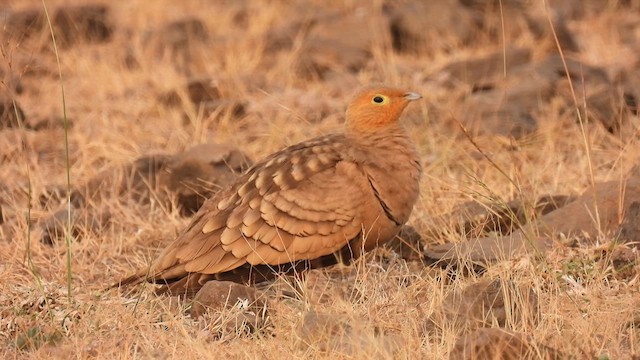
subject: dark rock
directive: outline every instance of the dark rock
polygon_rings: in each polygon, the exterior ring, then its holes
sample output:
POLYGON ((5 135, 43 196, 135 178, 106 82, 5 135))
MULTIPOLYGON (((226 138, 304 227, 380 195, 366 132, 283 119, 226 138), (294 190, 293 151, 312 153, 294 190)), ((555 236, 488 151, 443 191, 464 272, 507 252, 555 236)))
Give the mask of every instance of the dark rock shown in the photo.
POLYGON ((459 61, 455 61, 445 66, 439 73, 439 77, 445 77, 450 85, 456 85, 460 83, 466 84, 470 87, 480 87, 485 84, 490 83, 494 83, 505 76, 505 69, 508 75, 514 67, 523 65, 529 63, 531 59, 531 50, 522 48, 508 48, 506 52, 502 51, 498 51, 481 57, 459 61))
POLYGON ((99 173, 84 184, 74 189, 71 194, 71 201, 75 209, 83 209, 90 206, 98 208, 104 200, 117 199, 122 202, 132 201, 141 205, 146 205, 153 201, 160 201, 165 206, 170 207, 176 198, 183 215, 189 216, 196 212, 206 199, 234 180, 237 176, 251 165, 251 161, 238 149, 230 145, 209 143, 195 146, 183 152, 172 156, 164 154, 149 155, 136 159, 133 163, 108 169, 99 173))
POLYGON ((68 6, 59 8, 56 13, 52 21, 57 40, 64 46, 71 46, 79 42, 98 43, 110 41, 114 30, 109 18, 109 7, 101 5, 83 5, 81 6, 68 6))
POLYGON ((366 328, 364 321, 350 322, 347 317, 338 314, 307 311, 296 330, 297 339, 301 348, 310 348, 322 353, 362 358, 391 358, 402 346, 402 340, 392 334, 381 334, 366 328))
POLYGON ((187 94, 192 103, 197 104, 212 101, 220 100, 222 96, 220 90, 211 78, 205 77, 200 78, 191 78, 187 84, 187 94))
POLYGON ((635 278, 640 272, 640 248, 637 243, 617 245, 612 248, 607 248, 603 249, 603 252, 600 257, 612 265, 616 279, 623 280, 627 280, 635 278))
POLYGON ((633 243, 636 247, 640 247, 640 201, 632 201, 625 210, 622 223, 620 224, 619 231, 619 239, 626 243, 633 243))
POLYGON ((469 330, 496 325, 503 327, 508 323, 533 324, 538 321, 540 315, 537 294, 528 286, 519 286, 509 281, 483 279, 461 290, 457 289, 448 295, 444 300, 440 308, 431 316, 426 325, 427 329, 433 331, 443 326, 469 330))
POLYGON ((174 108, 179 107, 183 105, 182 99, 176 90, 170 90, 157 96, 157 101, 163 106, 169 108, 174 108))
POLYGON ((184 152, 175 155, 167 161, 157 178, 157 183, 160 188, 177 197, 183 214, 190 215, 196 212, 204 202, 208 198, 235 179, 238 175, 246 170, 251 165, 251 161, 238 149, 229 145, 208 143, 195 146, 184 152))
POLYGON ((631 177, 625 181, 612 181, 598 184, 585 192, 575 200, 558 209, 551 212, 513 232, 508 236, 491 236, 473 239, 468 242, 438 245, 425 250, 426 258, 437 261, 441 264, 459 261, 470 261, 478 263, 508 259, 527 253, 543 253, 549 250, 551 246, 550 239, 562 233, 566 238, 579 237, 587 241, 592 241, 602 234, 611 234, 617 230, 622 222, 621 215, 627 213, 634 203, 640 202, 640 177, 631 177), (533 234, 542 234, 538 238, 533 234))
POLYGON ((206 314, 207 311, 212 311, 219 312, 233 308, 237 308, 246 311, 252 311, 260 313, 266 308, 267 304, 266 295, 262 292, 253 287, 238 284, 233 282, 221 281, 209 281, 199 290, 193 300, 190 313, 193 318, 197 318, 206 314))
POLYGON ((16 100, 5 96, 0 96, 0 129, 25 127, 25 115, 23 111, 16 100))
POLYGON ((463 336, 458 339, 454 347, 449 355, 449 359, 454 360, 487 360, 536 359, 545 359, 545 360, 569 358, 552 348, 536 343, 526 335, 497 328, 483 328, 463 336))
POLYGON ((612 133, 617 133, 626 119, 626 115, 623 111, 626 107, 624 95, 605 78, 586 79, 583 77, 571 77, 571 80, 567 79, 563 79, 558 82, 556 88, 559 96, 564 99, 567 112, 580 115, 576 117, 576 121, 582 120, 583 123, 593 122, 597 122, 604 126, 606 130, 612 133))
POLYGON ((40 241, 45 244, 52 245, 56 243, 67 235, 70 224, 71 226, 71 233, 68 235, 74 238, 80 238, 89 232, 96 233, 105 226, 107 225, 111 218, 110 213, 105 211, 101 212, 91 211, 84 209, 71 208, 71 212, 65 208, 56 212, 39 223, 39 227, 41 231, 41 236, 40 241))
POLYGON ((474 13, 467 8, 454 1, 412 1, 390 8, 390 28, 393 46, 397 51, 414 53, 433 52, 452 49, 468 43, 472 40, 476 27, 477 19, 474 13))
POLYGON ((115 167, 102 171, 92 178, 86 183, 72 191, 71 198, 73 204, 77 207, 81 207, 90 204, 100 203, 104 199, 119 198, 124 195, 128 198, 144 204, 150 202, 150 189, 156 189, 158 172, 163 168, 170 159, 170 155, 159 154, 141 157, 130 164, 120 167, 115 167))
MULTIPOLYGON (((465 95, 462 106, 453 112, 454 117, 449 123, 457 127, 458 120, 471 134, 495 134, 519 138, 537 130, 541 110, 555 97, 562 99, 566 113, 573 114, 580 113, 583 123, 590 119, 601 122, 610 132, 616 132, 626 118, 625 108, 622 92, 615 88, 604 71, 596 67, 586 65, 574 60, 553 55, 538 63, 526 64, 510 68, 504 77, 495 66, 499 54, 466 62, 470 66, 485 67, 486 71, 498 71, 498 73, 483 75, 483 70, 465 72, 465 62, 454 63, 446 67, 439 73, 445 77, 445 85, 464 84, 471 92, 465 95), (584 101, 586 100, 586 114, 584 101)), ((513 53, 523 61, 527 57, 523 51, 520 55, 513 53)), ((450 109, 441 109, 450 113, 450 109)))
POLYGON ((246 113, 246 107, 245 103, 240 101, 228 99, 218 100, 205 102, 200 104, 197 111, 202 111, 202 116, 207 117, 216 114, 230 114, 232 117, 237 118, 244 116, 246 113))
POLYGON ((420 234, 411 226, 405 225, 401 229, 398 235, 388 242, 385 246, 390 248, 397 253, 404 259, 408 261, 416 261, 422 259, 423 240, 420 234))
POLYGON ((176 49, 187 44, 194 42, 199 42, 207 40, 209 36, 206 25, 199 18, 186 18, 184 19, 172 22, 163 27, 161 31, 161 36, 166 43, 170 48, 176 49))
POLYGON ((313 25, 309 26, 308 35, 303 42, 295 68, 300 75, 309 78, 326 78, 328 72, 333 71, 338 73, 351 72, 357 72, 367 64, 371 56, 372 47, 376 44, 381 44, 389 35, 387 31, 386 19, 372 10, 364 8, 358 8, 347 14, 333 13, 316 17, 313 25))
POLYGON ((532 81, 512 84, 505 84, 505 88, 497 88, 486 91, 472 93, 464 99, 463 106, 454 113, 458 121, 472 134, 488 134, 508 136, 519 138, 531 133, 537 129, 537 120, 535 114, 539 110, 541 101, 550 99, 553 94, 552 88, 549 83, 532 81))
POLYGON ((46 23, 44 13, 38 9, 29 9, 20 11, 10 12, 3 17, 5 20, 3 24, 5 35, 18 41, 22 39, 27 38, 39 33, 43 30, 46 23))
POLYGON ((548 195, 539 197, 534 202, 518 199, 507 202, 482 203, 475 201, 466 202, 456 207, 449 213, 435 220, 436 226, 428 232, 435 237, 441 237, 443 228, 449 232, 459 231, 467 237, 471 238, 490 235, 490 233, 497 232, 505 235, 510 233, 521 226, 573 201, 575 197, 563 195, 548 195))
POLYGON ((269 324, 268 302, 265 294, 255 288, 231 282, 221 281, 209 281, 199 290, 192 302, 190 314, 193 318, 205 317, 210 324, 208 328, 216 338, 223 338, 228 335, 236 336, 254 333, 266 329, 269 324))
POLYGON ((178 71, 187 74, 191 74, 196 65, 195 62, 198 57, 199 51, 209 40, 209 34, 206 25, 199 19, 194 17, 190 17, 170 23, 163 27, 146 31, 142 37, 142 43, 145 49, 151 50, 155 58, 168 60, 172 62, 178 71))
POLYGON ((59 205, 64 198, 65 198, 67 189, 63 186, 49 186, 43 191, 38 198, 39 203, 42 207, 47 208, 52 204, 59 205))
POLYGON ((46 116, 48 117, 36 118, 31 118, 26 122, 25 127, 32 130, 36 131, 56 129, 64 129, 66 123, 66 128, 69 129, 73 128, 74 122, 72 119, 66 119, 66 121, 62 118, 54 116, 46 116))

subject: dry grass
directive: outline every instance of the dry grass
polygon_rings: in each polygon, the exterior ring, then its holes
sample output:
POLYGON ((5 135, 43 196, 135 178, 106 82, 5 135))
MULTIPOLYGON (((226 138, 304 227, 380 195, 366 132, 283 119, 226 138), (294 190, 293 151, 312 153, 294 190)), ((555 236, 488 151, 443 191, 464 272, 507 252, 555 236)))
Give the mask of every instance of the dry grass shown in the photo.
MULTIPOLYGON (((226 8, 203 1, 124 1, 111 7, 118 30, 109 44, 75 46, 60 52, 69 117, 75 125, 69 133, 72 185, 81 183, 108 166, 126 163, 141 155, 161 151, 175 152, 208 140, 238 144, 255 159, 290 144, 338 129, 343 111, 354 84, 384 80, 423 93, 426 100, 410 109, 405 118, 425 162, 421 196, 410 221, 420 232, 431 225, 431 218, 470 198, 532 199, 548 193, 579 193, 591 184, 591 166, 594 181, 618 179, 636 162, 640 147, 636 136, 621 137, 609 134, 597 124, 585 123, 584 134, 569 115, 550 105, 536 134, 517 141, 491 136, 474 138, 480 147, 514 182, 509 181, 461 135, 430 114, 430 104, 450 101, 449 108, 459 106, 432 82, 424 80, 450 59, 484 51, 489 44, 426 58, 394 54, 381 45, 371 66, 356 75, 346 73, 326 82, 298 78, 289 71, 296 51, 279 55, 264 66, 262 34, 280 18, 284 5, 274 1, 253 1, 245 37, 215 49, 198 49, 196 60, 200 72, 222 78, 235 97, 250 103, 247 116, 237 120, 223 113, 205 117, 196 108, 165 109, 157 104, 156 95, 167 89, 181 89, 185 79, 166 58, 140 57, 140 68, 127 70, 123 60, 129 46, 139 52, 144 31, 190 15, 201 15, 212 35, 234 37, 226 8), (324 106, 331 111, 326 121, 311 120, 314 111, 324 106), (255 87, 248 79, 259 78, 265 86, 255 87)), ((437 331, 427 331, 426 322, 448 294, 476 282, 474 275, 451 278, 449 272, 403 261, 383 250, 358 261, 351 269, 314 270, 315 278, 326 279, 322 288, 304 285, 298 299, 274 297, 270 311, 271 323, 255 335, 217 334, 215 319, 194 320, 179 310, 187 305, 165 297, 155 297, 148 287, 136 295, 101 290, 115 280, 146 264, 187 222, 179 213, 153 204, 143 210, 113 202, 111 211, 118 221, 99 232, 71 242, 72 298, 67 299, 65 243, 49 246, 34 240, 28 245, 27 212, 37 218, 55 207, 36 202, 49 186, 66 184, 63 132, 60 128, 46 131, 5 130, 0 134, 4 157, 0 169, 0 184, 14 191, 5 200, 5 216, 18 219, 9 224, 19 235, 0 239, 0 357, 5 358, 323 358, 330 357, 315 346, 301 347, 294 333, 306 309, 334 312, 361 324, 365 337, 353 358, 390 357, 376 333, 391 334, 401 345, 394 358, 445 358, 463 329, 439 322, 437 331), (330 301, 318 300, 321 293, 329 295, 330 301)), ((541 316, 537 322, 514 313, 508 317, 507 327, 580 358, 585 354, 605 354, 616 360, 640 353, 638 275, 620 276, 602 250, 613 239, 604 237, 595 244, 576 248, 558 246, 545 258, 529 257, 505 261, 490 267, 484 277, 505 279, 517 285, 515 289, 533 289, 539 297, 541 316)), ((62 116, 60 86, 50 45, 44 36, 43 51, 33 50, 28 43, 3 43, 3 61, 18 67, 25 58, 41 63, 54 74, 22 78, 27 91, 17 98, 30 117, 62 116)), ((619 69, 620 59, 611 55, 624 46, 607 30, 616 14, 605 13, 595 17, 592 27, 576 26, 576 30, 588 43, 585 59, 605 68, 619 69)), ((13 8, 41 7, 40 1, 14 1, 13 8)), ((507 295, 526 308, 523 291, 514 290, 507 295)), ((67 1, 46 1, 51 8, 67 1)))

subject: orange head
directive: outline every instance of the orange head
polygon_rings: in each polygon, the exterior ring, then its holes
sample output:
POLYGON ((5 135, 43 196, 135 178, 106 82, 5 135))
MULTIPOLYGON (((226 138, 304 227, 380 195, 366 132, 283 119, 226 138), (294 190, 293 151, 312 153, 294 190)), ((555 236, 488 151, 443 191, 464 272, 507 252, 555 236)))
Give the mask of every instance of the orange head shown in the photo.
POLYGON ((419 94, 386 87, 374 87, 362 90, 354 97, 347 109, 346 114, 346 126, 349 131, 364 132, 370 132, 384 129, 397 123, 400 116, 408 103, 421 98, 419 94))

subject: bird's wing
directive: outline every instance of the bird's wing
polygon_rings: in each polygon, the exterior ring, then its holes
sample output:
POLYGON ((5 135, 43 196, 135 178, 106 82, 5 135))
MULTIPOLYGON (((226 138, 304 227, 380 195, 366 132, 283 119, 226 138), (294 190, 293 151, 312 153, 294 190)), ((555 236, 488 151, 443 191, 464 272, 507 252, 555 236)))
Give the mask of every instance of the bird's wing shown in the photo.
POLYGON ((361 210, 371 202, 372 196, 365 177, 357 165, 344 159, 343 153, 349 149, 341 139, 328 137, 287 148, 257 164, 230 189, 219 194, 205 203, 189 226, 161 255, 151 269, 149 278, 155 280, 177 280, 191 273, 214 274, 230 271, 244 264, 257 265, 277 265, 299 260, 314 259, 337 251, 358 235, 362 229, 361 210))

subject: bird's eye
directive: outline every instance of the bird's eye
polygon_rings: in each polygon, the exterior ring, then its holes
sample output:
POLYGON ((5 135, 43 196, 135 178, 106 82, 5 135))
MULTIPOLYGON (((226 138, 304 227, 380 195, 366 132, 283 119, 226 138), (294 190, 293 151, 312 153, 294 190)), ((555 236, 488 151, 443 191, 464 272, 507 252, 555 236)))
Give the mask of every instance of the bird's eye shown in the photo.
POLYGON ((372 103, 374 104, 381 105, 386 103, 387 101, 387 97, 382 95, 375 95, 372 99, 372 103))

